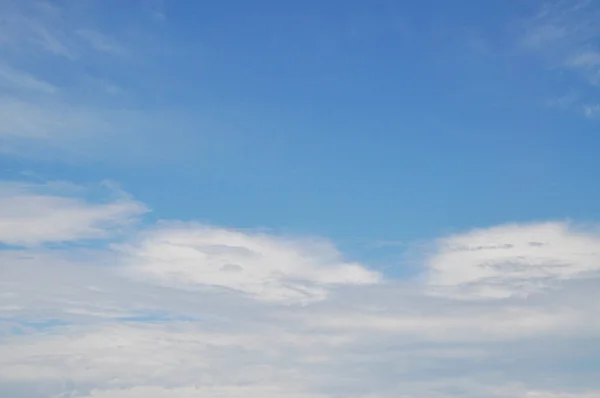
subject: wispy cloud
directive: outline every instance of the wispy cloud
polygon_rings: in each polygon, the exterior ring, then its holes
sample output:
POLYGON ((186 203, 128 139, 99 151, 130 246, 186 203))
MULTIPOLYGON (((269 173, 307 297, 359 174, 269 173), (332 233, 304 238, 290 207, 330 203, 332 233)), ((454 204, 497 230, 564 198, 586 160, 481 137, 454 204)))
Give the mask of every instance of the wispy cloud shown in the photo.
POLYGON ((5 89, 9 89, 31 91, 40 92, 50 94, 56 93, 58 89, 55 85, 22 71, 15 69, 7 65, 0 65, 0 85, 5 89))
POLYGON ((577 68, 593 69, 600 67, 600 52, 588 50, 577 54, 567 61, 567 65, 577 68))
POLYGON ((600 28, 596 22, 600 12, 594 2, 586 0, 569 1, 563 0, 547 2, 537 15, 525 23, 525 30, 522 40, 524 46, 549 57, 560 66, 571 68, 584 73, 587 78, 592 78, 597 74, 600 63, 597 45, 600 38, 600 28))
POLYGON ((121 56, 127 54, 126 46, 117 39, 96 29, 85 26, 82 22, 85 18, 77 13, 81 12, 68 1, 60 4, 43 1, 31 2, 26 3, 8 0, 0 4, 0 9, 3 13, 0 17, 0 44, 10 53, 30 54, 35 55, 40 53, 66 59, 72 61, 80 61, 90 49, 108 54, 121 56))
POLYGON ((129 53, 122 45, 112 38, 100 32, 95 30, 85 29, 81 29, 76 31, 76 35, 84 40, 94 49, 98 51, 118 56, 125 56, 129 53))
POLYGON ((57 193, 56 184, 42 185, 15 183, 0 184, 0 242, 6 244, 27 246, 74 241, 83 239, 106 238, 114 231, 129 224, 138 216, 146 211, 146 207, 126 197, 110 201, 106 203, 87 203, 79 198, 57 193))
POLYGON ((2 11, 0 19, 0 35, 3 46, 11 51, 30 52, 43 51, 55 56, 64 57, 71 60, 76 59, 78 55, 71 42, 62 12, 57 6, 48 2, 32 2, 24 3, 9 0, 4 2, 0 5, 2 11))
MULTIPOLYGON (((0 99, 0 143, 2 155, 34 156, 64 158, 71 154, 76 156, 89 155, 92 147, 100 148, 117 139, 122 140, 143 133, 150 134, 157 121, 147 122, 154 117, 145 113, 139 101, 128 101, 125 106, 114 99, 126 91, 123 87, 126 81, 115 81, 108 72, 101 71, 90 73, 86 67, 91 62, 101 62, 119 57, 121 63, 130 54, 126 40, 116 34, 107 34, 85 23, 90 20, 80 13, 85 7, 79 8, 68 2, 63 3, 6 1, 0 4, 0 52, 4 61, 0 64, 0 86, 3 90, 0 99)), ((97 154, 105 151, 95 150, 97 154)))
POLYGON ((592 118, 596 118, 600 116, 600 104, 595 104, 593 105, 584 105, 583 108, 584 112, 586 116, 592 118))
MULTIPOLYGON (((106 159, 133 164, 159 158, 161 162, 177 161, 192 153, 196 158, 200 149, 206 158, 213 156, 225 133, 217 126, 209 125, 195 109, 180 105, 157 109, 155 99, 163 96, 165 85, 151 72, 149 77, 139 71, 152 71, 156 57, 153 29, 161 29, 145 11, 161 8, 159 3, 139 4, 140 9, 125 19, 122 25, 114 26, 107 30, 90 15, 100 3, 88 2, 84 5, 77 2, 31 2, 7 1, 0 3, 0 87, 2 91, 0 98, 0 154, 23 159, 67 162, 106 159)), ((160 64, 164 64, 165 53, 161 50, 160 64)))
POLYGON ((38 158, 54 157, 58 154, 80 156, 93 154, 97 149, 114 142, 113 138, 118 137, 122 140, 128 140, 142 132, 146 126, 151 126, 153 122, 144 122, 142 112, 136 111, 109 109, 99 109, 88 106, 71 104, 51 99, 24 99, 5 96, 0 98, 0 113, 4 114, 0 122, 0 142, 2 143, 0 151, 6 155, 31 156, 38 158))
MULTIPOLYGON (((587 0, 552 0, 545 3, 536 15, 524 22, 520 44, 527 50, 539 55, 545 59, 552 68, 572 73, 595 92, 600 84, 600 26, 596 23, 600 17, 600 9, 595 2, 587 0)), ((561 108, 573 110, 590 117, 586 96, 582 94, 567 105, 563 103, 561 108)), ((553 100, 551 105, 556 105, 557 100, 553 100)))

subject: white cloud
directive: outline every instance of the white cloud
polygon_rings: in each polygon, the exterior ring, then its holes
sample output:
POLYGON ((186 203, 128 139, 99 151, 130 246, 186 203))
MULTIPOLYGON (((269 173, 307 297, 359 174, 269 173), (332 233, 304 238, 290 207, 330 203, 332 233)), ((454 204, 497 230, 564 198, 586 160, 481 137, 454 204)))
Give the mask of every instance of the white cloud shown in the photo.
POLYGON ((193 285, 218 286, 242 292, 261 300, 276 301, 308 302, 325 298, 328 285, 360 285, 377 283, 381 278, 376 272, 368 270, 359 264, 346 262, 332 245, 325 241, 314 241, 276 237, 258 233, 251 233, 192 224, 167 224, 143 236, 138 243, 123 248, 129 256, 127 260, 129 273, 142 277, 149 277, 160 282, 193 285))
POLYGON ((562 281, 586 277, 591 273, 600 272, 600 234, 596 231, 586 231, 578 230, 566 223, 549 223, 522 225, 505 225, 487 229, 481 229, 442 239, 438 243, 437 252, 426 261, 429 272, 427 282, 430 287, 441 294, 449 294, 465 298, 504 298, 514 296, 525 296, 555 286, 562 281))
MULTIPOLYGON (((303 319, 304 325, 321 330, 351 331, 355 332, 387 334, 404 337, 414 341, 460 342, 471 343, 476 342, 507 341, 549 335, 569 335, 580 334, 595 335, 600 332, 600 323, 586 319, 588 312, 571 309, 541 309, 516 307, 496 310, 493 314, 483 312, 479 309, 467 308, 451 308, 443 312, 414 315, 405 309, 403 314, 367 314, 363 313, 347 314, 342 313, 307 316, 303 319)), ((419 307, 417 297, 414 306, 419 307)))
POLYGON ((218 369, 207 369, 208 362, 215 360, 214 353, 207 357, 211 348, 242 346, 251 344, 254 336, 216 334, 204 333, 200 328, 181 326, 167 327, 146 325, 140 326, 115 325, 89 330, 85 327, 81 330, 68 328, 59 335, 52 335, 34 340, 13 338, 10 346, 2 346, 2 368, 0 372, 4 379, 16 381, 54 381, 63 379, 67 374, 72 381, 83 382, 97 381, 104 382, 120 378, 136 383, 142 383, 149 380, 150 376, 162 380, 193 382, 194 374, 204 371, 214 371, 218 369), (180 368, 183 363, 188 363, 190 368, 183 372, 180 368), (78 361, 71 361, 75 357, 79 357, 78 361))
MULTIPOLYGON (((596 398, 600 383, 587 367, 600 356, 599 235, 564 223, 496 226, 442 238, 425 258, 422 278, 406 281, 372 271, 366 265, 349 261, 327 239, 302 239, 169 220, 150 227, 127 228, 146 210, 144 205, 115 190, 102 191, 101 201, 88 188, 53 184, 0 183, 0 242, 22 248, 0 251, 0 396, 31 398, 134 398, 191 397, 398 398, 403 397, 596 398), (51 244, 118 237, 122 240, 112 248, 96 242, 93 248, 51 244)), ((2 152, 47 152, 66 145, 71 151, 106 150, 108 140, 129 158, 149 150, 141 140, 132 140, 132 134, 147 137, 150 131, 170 131, 158 146, 163 157, 182 130, 197 125, 180 112, 159 114, 97 105, 98 90, 88 97, 45 80, 33 70, 19 70, 8 56, 64 66, 87 62, 87 57, 115 61, 114 55, 130 55, 131 45, 115 32, 104 32, 50 3, 8 1, 0 3, 0 41, 7 65, 0 70, 0 83, 19 94, 0 98, 0 144, 2 152), (35 94, 56 94, 31 98, 35 94)), ((600 65, 591 40, 599 36, 592 13, 582 12, 584 1, 577 7, 547 6, 528 28, 522 44, 551 58, 555 63, 584 74, 591 82, 600 65)), ((128 81, 100 80, 104 91, 129 93, 128 81)), ((174 152, 208 146, 190 144, 189 139, 174 152)), ((579 98, 564 101, 556 105, 569 108, 579 98)), ((153 13, 164 20, 164 13, 153 6, 153 13)), ((593 104, 583 112, 596 113, 593 104)))
POLYGON ((48 243, 58 243, 84 239, 105 238, 109 236, 120 228, 125 227, 137 217, 146 211, 145 206, 127 197, 116 198, 104 203, 88 203, 80 197, 65 196, 57 192, 56 185, 50 184, 41 185, 20 183, 2 183, 0 187, 0 242, 11 245, 19 245, 30 246, 48 243))
POLYGON ((327 396, 322 394, 307 393, 292 391, 287 391, 276 386, 260 386, 256 386, 200 387, 167 388, 156 386, 143 386, 126 389, 114 390, 94 390, 84 398, 170 398, 174 397, 189 398, 205 397, 224 398, 254 397, 269 398, 327 398, 327 396))
POLYGON ((49 389, 66 378, 79 387, 77 396, 96 396, 136 396, 143 391, 150 393, 162 394, 169 390, 175 393, 193 392, 197 393, 234 394, 248 392, 276 394, 287 393, 302 396, 326 397, 318 393, 310 385, 311 364, 301 363, 306 352, 330 352, 333 346, 327 337, 294 335, 281 330, 273 330, 272 325, 264 325, 258 329, 244 329, 242 323, 234 331, 201 323, 119 324, 111 323, 101 326, 63 327, 38 335, 34 331, 22 336, 14 336, 0 343, 0 382, 45 385, 49 389), (313 390, 305 395, 300 392, 313 390))
MULTIPOLYGON (((441 239, 424 263, 426 271, 440 271, 436 279, 397 280, 369 271, 365 266, 349 262, 325 239, 294 238, 195 224, 163 221, 154 226, 128 232, 116 248, 53 246, 0 251, 0 395, 15 397, 126 398, 176 396, 287 396, 313 398, 391 398, 404 397, 593 398, 600 384, 574 368, 600 355, 597 338, 600 334, 599 278, 595 276, 596 232, 558 223, 511 225, 478 230, 441 239), (493 262, 497 288, 510 296, 500 301, 486 294, 489 275, 479 273, 478 264, 493 262), (539 279, 539 267, 552 277, 525 299, 518 278, 539 279), (432 283, 445 282, 445 295, 431 296, 432 283), (501 264, 516 257, 523 267, 516 270, 501 264), (306 306, 288 306, 301 301, 306 306), (557 262, 566 267, 550 267, 557 262)), ((4 194, 12 198, 38 198, 41 206, 17 207, 13 202, 0 217, 0 226, 16 214, 24 225, 37 227, 2 229, 3 241, 36 243, 87 238, 92 220, 105 219, 111 225, 97 233, 101 236, 127 224, 140 205, 123 193, 103 194, 104 202, 98 202, 89 188, 66 184, 36 185, 15 183, 2 185, 4 194), (47 226, 60 223, 77 225, 56 232, 47 226)))
POLYGON ((524 396, 524 398, 600 398, 600 392, 591 392, 575 393, 561 392, 543 391, 539 391, 533 390, 535 391, 527 391, 524 396))
MULTIPOLYGON (((550 397, 590 397, 594 395, 523 386, 507 387, 482 377, 478 383, 476 366, 488 366, 500 360, 496 354, 488 361, 480 355, 473 355, 465 349, 453 350, 437 346, 411 348, 382 340, 380 336, 362 337, 360 342, 351 340, 341 345, 324 335, 321 339, 315 332, 291 334, 273 324, 257 323, 261 328, 253 328, 243 321, 234 325, 236 330, 228 330, 221 325, 208 325, 204 323, 138 324, 108 324, 100 326, 62 327, 40 333, 32 332, 0 342, 0 382, 26 386, 47 386, 40 391, 49 391, 67 379, 72 386, 69 392, 76 397, 136 397, 154 393, 159 397, 167 393, 187 395, 236 397, 241 392, 329 398, 340 396, 371 397, 423 396, 454 397, 452 390, 460 388, 464 397, 535 397, 537 393, 550 397), (465 360, 473 363, 474 368, 461 370, 472 374, 468 384, 463 380, 447 380, 430 373, 442 364, 449 367, 463 366, 465 360), (397 371, 387 375, 381 370, 388 368, 397 371)), ((516 374, 507 367, 507 374, 516 374)), ((53 396, 47 393, 39 396, 53 396)))
POLYGON ((491 395, 498 397, 513 397, 511 396, 522 398, 595 398, 600 397, 600 391, 580 391, 576 392, 558 391, 554 391, 538 389, 529 389, 525 386, 517 384, 511 384, 513 385, 500 386, 488 388, 491 395))

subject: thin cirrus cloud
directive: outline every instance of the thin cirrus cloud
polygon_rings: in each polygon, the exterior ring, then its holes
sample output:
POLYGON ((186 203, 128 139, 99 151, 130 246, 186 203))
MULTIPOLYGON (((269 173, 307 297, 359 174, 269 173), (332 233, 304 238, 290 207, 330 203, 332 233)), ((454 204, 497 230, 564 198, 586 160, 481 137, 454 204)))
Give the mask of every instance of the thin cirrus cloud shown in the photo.
POLYGON ((43 2, 32 2, 24 3, 9 0, 1 3, 2 11, 0 32, 2 36, 0 43, 8 53, 17 49, 22 52, 33 51, 42 51, 51 55, 73 60, 77 59, 78 55, 72 46, 64 28, 60 27, 66 23, 61 9, 49 3, 43 2))
POLYGON ((588 60, 594 60, 594 52, 590 50, 592 44, 600 35, 600 28, 593 22, 599 13, 593 6, 593 2, 585 0, 566 1, 556 0, 545 3, 535 16, 525 21, 523 26, 524 30, 521 42, 524 46, 549 55, 558 57, 557 59, 565 61, 580 54, 588 54, 582 58, 583 63, 576 63, 572 66, 590 66, 588 60))
POLYGON ((575 55, 568 61, 569 66, 584 68, 592 69, 600 67, 600 52, 592 51, 588 50, 575 55))
POLYGON ((150 37, 142 46, 116 34, 110 35, 84 25, 85 18, 68 17, 53 6, 41 7, 37 13, 25 12, 13 2, 0 3, 0 55, 4 56, 0 68, 0 154, 12 158, 57 161, 65 163, 103 159, 119 163, 143 164, 154 168, 158 163, 179 161, 192 156, 196 159, 200 151, 211 167, 222 153, 231 151, 232 136, 239 138, 238 133, 222 123, 183 106, 176 106, 157 109, 143 99, 161 96, 162 82, 153 87, 156 76, 146 76, 140 81, 140 70, 148 70, 155 59, 144 51, 153 46, 150 37), (102 63, 108 67, 99 71, 89 65, 102 63))
POLYGON ((3 88, 8 90, 13 89, 18 91, 39 92, 46 94, 53 94, 58 92, 58 88, 50 83, 25 72, 14 69, 7 65, 0 65, 0 84, 3 88))
POLYGON ((600 116, 600 104, 596 104, 592 105, 588 105, 584 106, 584 112, 587 117, 594 118, 600 116))
POLYGON ((597 105, 595 100, 597 87, 600 83, 600 51, 598 44, 600 37, 600 28, 596 22, 600 16, 598 9, 593 1, 581 0, 568 1, 560 0, 546 2, 534 17, 523 22, 523 33, 520 39, 521 46, 526 49, 542 56, 549 64, 553 68, 572 72, 582 80, 593 92, 589 95, 581 92, 570 107, 587 117, 595 117, 597 112, 593 111, 597 105))
POLYGON ((94 50, 117 56, 128 56, 128 50, 117 41, 114 39, 96 30, 85 29, 81 29, 76 31, 76 35, 86 41, 94 50))
MULTIPOLYGON (((173 129, 190 131, 190 115, 178 109, 161 112, 149 111, 137 103, 133 104, 125 98, 129 85, 134 85, 140 66, 151 61, 139 53, 132 62, 132 47, 143 54, 143 49, 124 34, 107 34, 90 23, 87 7, 92 7, 91 3, 81 7, 74 2, 55 3, 6 1, 0 3, 0 53, 3 61, 0 65, 0 115, 0 153, 14 157, 58 160, 105 157, 110 154, 119 158, 136 158, 134 151, 157 154, 147 143, 166 141, 156 132, 173 129), (103 63, 108 66, 99 72, 89 65, 103 63), (118 78, 110 73, 119 67, 118 78), (122 154, 125 145, 128 156, 122 154)), ((164 157, 164 144, 160 153, 164 157)))
MULTIPOLYGON (((214 138, 205 122, 194 119, 189 113, 183 110, 165 110, 149 113, 143 109, 106 107, 100 108, 85 104, 53 99, 35 100, 0 96, 0 113, 4 116, 0 120, 0 154, 17 158, 69 162, 94 159, 109 159, 120 162, 138 162, 148 165, 154 166, 167 158, 172 160, 177 152, 180 158, 200 152, 206 153, 206 159, 211 159, 210 149, 215 149, 219 141, 214 138), (184 138, 191 130, 197 134, 190 140, 199 146, 189 145, 184 138), (163 133, 171 129, 175 130, 170 136, 163 133)), ((108 90, 119 91, 118 87, 109 87, 108 90)))
MULTIPOLYGON (((600 51, 598 44, 600 37, 600 28, 596 22, 600 16, 598 9, 593 1, 581 0, 568 1, 560 0, 553 0, 545 3, 534 17, 523 22, 523 33, 520 39, 520 43, 524 49, 540 56, 547 62, 552 69, 557 69, 573 73, 587 88, 569 100, 568 104, 556 99, 549 101, 551 106, 560 108, 573 110, 589 118, 597 118, 596 90, 600 82, 600 51)), ((569 93, 568 97, 573 97, 573 93, 569 93)))
POLYGON ((2 37, 0 43, 5 51, 9 54, 16 49, 21 53, 34 53, 40 51, 48 55, 72 61, 81 61, 87 52, 94 51, 114 56, 123 56, 128 54, 126 47, 110 36, 96 29, 85 26, 85 15, 81 13, 85 8, 79 8, 67 2, 61 5, 44 2, 31 2, 25 3, 8 0, 0 5, 2 11, 0 31, 2 37))

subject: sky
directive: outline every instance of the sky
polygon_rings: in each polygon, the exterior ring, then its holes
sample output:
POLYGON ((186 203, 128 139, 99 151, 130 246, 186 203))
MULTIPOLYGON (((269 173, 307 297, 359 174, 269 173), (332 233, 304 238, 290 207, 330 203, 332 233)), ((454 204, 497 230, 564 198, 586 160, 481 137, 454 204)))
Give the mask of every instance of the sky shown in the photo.
POLYGON ((594 0, 512 0, 489 2, 470 0, 199 1, 149 0, 0 0, 0 396, 19 398, 424 398, 600 398, 600 45, 600 3, 594 0))

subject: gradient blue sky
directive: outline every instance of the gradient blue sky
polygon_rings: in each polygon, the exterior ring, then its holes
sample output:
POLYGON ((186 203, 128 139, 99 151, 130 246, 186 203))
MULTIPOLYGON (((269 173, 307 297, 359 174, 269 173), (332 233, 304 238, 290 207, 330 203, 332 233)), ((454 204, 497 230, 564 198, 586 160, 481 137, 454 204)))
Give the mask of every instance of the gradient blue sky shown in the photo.
POLYGON ((544 3, 515 1, 496 3, 426 1, 420 2, 279 2, 275 1, 167 2, 160 4, 160 17, 152 18, 151 2, 88 2, 70 6, 56 17, 27 1, 17 7, 49 17, 65 37, 71 30, 98 30, 110 40, 105 49, 85 48, 85 38, 68 49, 73 60, 60 54, 26 51, 24 42, 3 50, 4 64, 52 85, 58 91, 49 96, 19 92, 19 87, 5 87, 4 93, 69 109, 85 108, 88 113, 130 113, 129 122, 97 127, 99 137, 73 138, 77 131, 65 131, 64 151, 83 152, 80 143, 90 147, 76 161, 41 147, 44 158, 3 157, 2 169, 17 172, 24 169, 52 178, 79 181, 113 179, 163 217, 204 220, 233 226, 282 228, 322 234, 341 239, 408 240, 430 238, 449 230, 507 222, 570 218, 584 221, 598 219, 598 208, 593 200, 600 177, 597 156, 600 140, 597 121, 582 115, 583 107, 597 105, 597 89, 583 70, 568 67, 568 59, 583 50, 578 47, 564 50, 549 38, 533 47, 525 40, 536 33, 534 23, 544 3), (578 92, 567 112, 549 105, 578 92), (94 138, 107 146, 98 148, 94 138))
MULTIPOLYGON (((598 343, 584 353, 578 341, 600 337, 598 322, 585 323, 600 313, 580 292, 596 294, 600 264, 600 206, 600 4, 592 0, 420 1, 344 1, 0 0, 0 221, 0 243, 6 294, 0 303, 0 343, 14 354, 0 364, 0 390, 18 397, 65 396, 98 398, 262 396, 388 398, 422 396, 593 398, 600 395, 598 343), (217 329, 223 334, 262 330, 250 320, 232 321, 248 310, 273 328, 301 333, 351 333, 358 342, 346 351, 332 343, 333 365, 315 361, 333 376, 327 382, 294 361, 300 346, 294 346, 279 366, 307 377, 303 392, 282 373, 253 389, 252 376, 240 371, 239 380, 193 381, 165 371, 154 384, 139 374, 107 377, 103 362, 88 364, 97 374, 70 379, 72 355, 95 348, 88 335, 156 333, 142 341, 176 338, 178 356, 188 352, 181 334, 217 329), (451 367, 433 353, 441 347, 463 353, 460 387, 445 385, 451 367), (551 359, 570 366, 547 370, 552 382, 530 369, 547 364, 544 343, 559 347, 551 359), (424 369, 383 376, 391 364, 413 355, 424 369), (343 389, 338 373, 367 379, 372 389, 343 389), (359 357, 387 353, 370 371, 361 370, 359 357), (479 327, 483 338, 467 348, 467 331, 479 327), (519 358, 517 345, 533 341, 529 358, 519 358), (35 343, 49 352, 44 359, 28 356, 35 343), (26 367, 38 361, 65 373, 26 367), (539 323, 527 326, 524 319, 541 310, 539 323), (184 303, 208 299, 215 304, 193 308, 184 303), (80 334, 87 336, 77 349, 66 346, 80 334), (520 363, 531 364, 526 372, 505 370, 520 363), (65 354, 59 365, 52 363, 54 349, 65 354), (471 378, 474 369, 489 369, 485 376, 471 378), (552 318, 561 308, 569 313, 561 321, 552 318), (169 297, 161 304, 151 297, 159 292, 169 297), (34 298, 31 288, 50 280, 34 298), (375 316, 406 318, 377 322, 375 316), (373 330, 384 335, 371 343, 373 330), (360 323, 375 325, 367 333, 360 323), (399 376, 405 388, 391 382, 399 376)), ((203 369, 210 374, 224 364, 214 356, 203 369)), ((259 367, 273 359, 259 356, 249 361, 259 367)))

